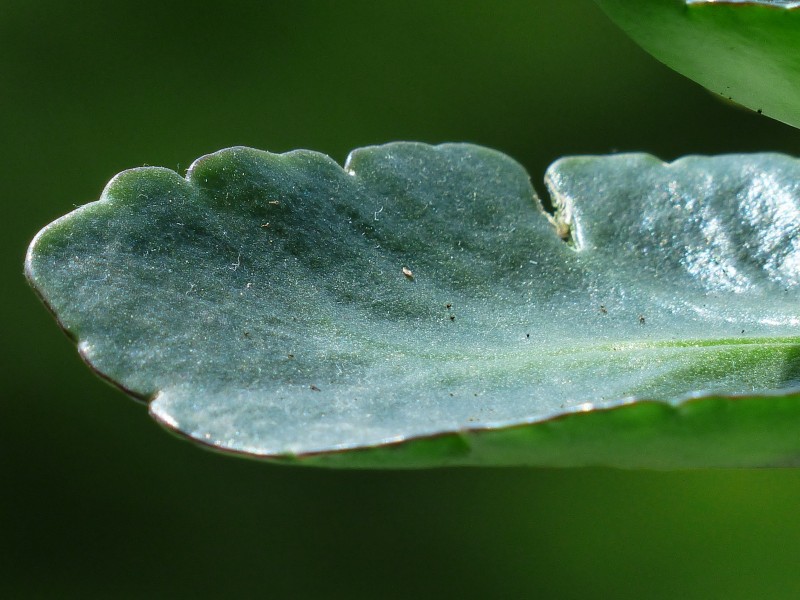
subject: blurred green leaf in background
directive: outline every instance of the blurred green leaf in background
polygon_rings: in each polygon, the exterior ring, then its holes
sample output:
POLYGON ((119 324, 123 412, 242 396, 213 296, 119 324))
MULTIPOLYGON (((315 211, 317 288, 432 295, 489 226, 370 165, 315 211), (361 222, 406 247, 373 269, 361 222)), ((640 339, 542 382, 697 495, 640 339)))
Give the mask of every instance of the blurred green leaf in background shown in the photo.
POLYGON ((0 4, 0 120, 5 228, 0 255, 4 281, 5 334, 0 432, 3 491, 0 502, 0 596, 15 598, 197 597, 366 598, 530 596, 570 598, 795 598, 800 592, 795 556, 800 549, 800 526, 795 519, 800 471, 654 473, 590 470, 485 469, 399 473, 290 470, 222 458, 177 441, 152 425, 146 411, 91 375, 28 288, 20 268, 27 243, 39 228, 77 205, 96 199, 112 174, 144 163, 183 170, 195 156, 239 143, 277 152, 307 146, 342 161, 350 148, 402 139, 430 142, 465 141, 496 148, 519 160, 539 183, 546 166, 561 155, 645 150, 667 160, 693 153, 779 151, 797 154, 799 135, 789 127, 728 106, 651 58, 626 39, 589 0, 376 3, 364 0, 273 2, 83 2, 8 0, 0 4))
POLYGON ((800 3, 793 0, 613 0, 597 0, 599 4, 618 25, 652 55, 677 71, 693 79, 724 98, 799 128, 800 126, 800 3))

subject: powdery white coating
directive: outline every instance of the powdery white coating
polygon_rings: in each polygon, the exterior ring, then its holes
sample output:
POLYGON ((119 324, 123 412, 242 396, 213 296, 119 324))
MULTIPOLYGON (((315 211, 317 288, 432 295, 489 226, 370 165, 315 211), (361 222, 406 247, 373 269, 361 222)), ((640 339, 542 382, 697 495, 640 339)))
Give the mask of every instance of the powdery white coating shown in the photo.
POLYGON ((136 395, 152 399, 150 412, 165 425, 219 448, 263 456, 310 453, 376 445, 441 433, 535 422, 561 414, 649 398, 674 403, 704 393, 743 394, 788 390, 800 382, 798 300, 800 164, 780 154, 687 159, 667 165, 645 154, 558 160, 547 173, 547 183, 560 217, 568 213, 574 247, 563 242, 543 212, 522 168, 500 153, 467 145, 392 144, 353 152, 344 169, 323 155, 304 151, 277 155, 237 147, 198 160, 184 180, 164 168, 126 171, 111 182, 100 201, 79 209, 41 232, 29 251, 28 275, 95 369, 136 395))

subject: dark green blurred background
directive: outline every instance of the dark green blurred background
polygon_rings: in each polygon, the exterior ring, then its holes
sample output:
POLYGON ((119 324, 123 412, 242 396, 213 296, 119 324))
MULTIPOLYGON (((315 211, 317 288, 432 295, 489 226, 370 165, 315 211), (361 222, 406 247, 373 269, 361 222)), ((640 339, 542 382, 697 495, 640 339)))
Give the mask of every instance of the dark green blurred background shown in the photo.
POLYGON ((96 199, 108 179, 122 169, 150 163, 183 170, 201 154, 239 143, 279 152, 301 146, 327 152, 341 162, 353 147, 401 139, 474 142, 503 150, 527 166, 539 191, 545 165, 563 154, 645 150, 670 160, 682 154, 765 150, 800 151, 800 132, 724 104, 654 61, 621 35, 589 0, 465 0, 224 2, 102 1, 3 0, 0 4, 0 122, 4 235, 0 238, 5 322, 2 351, 3 398, 0 404, 0 596, 7 598, 269 597, 274 598, 544 597, 583 598, 800 598, 800 471, 658 473, 587 470, 480 469, 415 472, 335 472, 282 468, 214 455, 172 437, 150 421, 145 409, 94 378, 28 288, 21 273, 25 246, 39 228, 77 205, 96 199))

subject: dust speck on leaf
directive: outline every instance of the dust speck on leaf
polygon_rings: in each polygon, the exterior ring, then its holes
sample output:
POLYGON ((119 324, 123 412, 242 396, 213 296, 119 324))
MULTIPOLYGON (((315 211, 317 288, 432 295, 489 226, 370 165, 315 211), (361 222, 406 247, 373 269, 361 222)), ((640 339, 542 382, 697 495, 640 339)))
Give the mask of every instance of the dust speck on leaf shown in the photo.
POLYGON ((556 224, 556 232, 559 238, 565 241, 569 241, 571 234, 571 229, 569 224, 561 221, 556 224))
POLYGON ((405 277, 410 280, 414 280, 414 276, 413 273, 408 267, 404 266, 402 268, 402 272, 405 277))

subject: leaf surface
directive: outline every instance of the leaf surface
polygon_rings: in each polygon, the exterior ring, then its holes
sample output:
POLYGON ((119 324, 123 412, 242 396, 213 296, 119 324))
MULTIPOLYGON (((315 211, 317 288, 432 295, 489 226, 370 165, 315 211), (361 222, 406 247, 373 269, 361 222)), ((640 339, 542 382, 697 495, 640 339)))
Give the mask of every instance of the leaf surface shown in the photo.
POLYGON ((505 155, 476 146, 399 143, 353 151, 344 168, 322 154, 300 150, 280 155, 244 148, 227 149, 197 160, 184 178, 165 168, 141 168, 123 172, 109 183, 100 200, 81 207, 42 230, 31 244, 25 267, 30 281, 95 371, 132 395, 148 401, 151 414, 166 427, 214 449, 304 464, 363 467, 413 467, 455 464, 608 465, 631 467, 742 466, 794 463, 800 455, 800 323, 797 312, 800 283, 800 162, 775 154, 685 158, 670 164, 639 154, 561 159, 549 169, 546 182, 557 210, 553 220, 542 209, 524 170, 505 155))
POLYGON ((800 127, 800 2, 782 0, 597 0, 606 13, 643 48, 668 66, 727 99, 796 127, 800 127))

